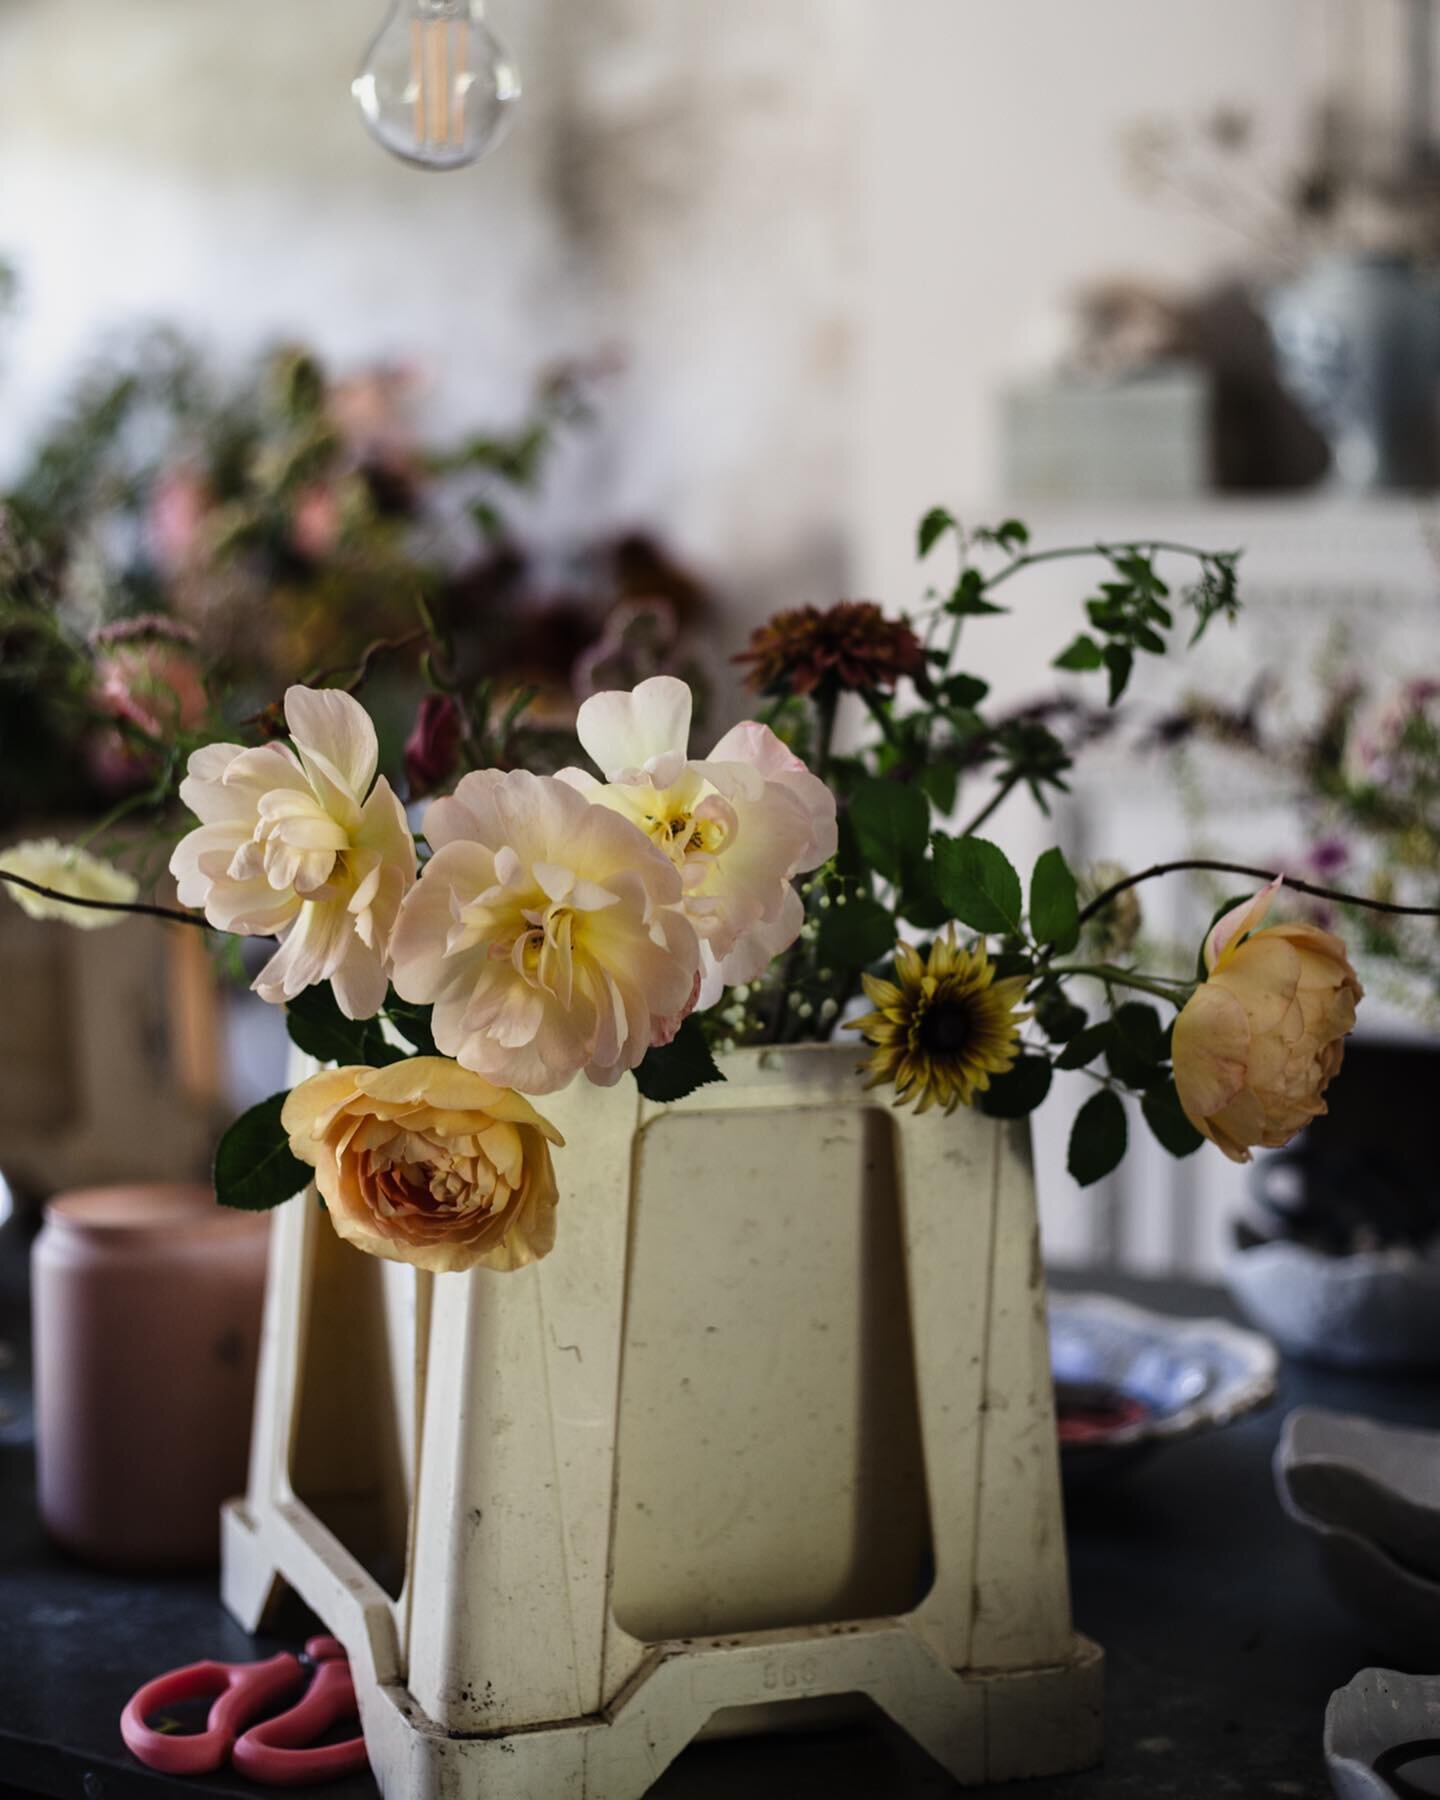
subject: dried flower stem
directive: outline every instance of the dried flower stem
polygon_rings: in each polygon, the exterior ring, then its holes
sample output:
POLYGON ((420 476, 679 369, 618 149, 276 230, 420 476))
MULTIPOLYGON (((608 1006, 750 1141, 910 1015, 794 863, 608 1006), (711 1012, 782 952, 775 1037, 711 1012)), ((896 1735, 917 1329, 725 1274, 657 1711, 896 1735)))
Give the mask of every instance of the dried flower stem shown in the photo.
MULTIPOLYGON (((1122 892, 1147 880, 1175 872, 1207 871, 1240 875, 1269 883, 1284 872, 1208 859, 1184 859, 1153 865, 1114 884, 1089 903, 1078 915, 1082 925, 1101 911, 1122 892)), ((1341 904, 1358 906, 1389 914, 1440 918, 1440 908, 1402 905, 1335 890, 1284 875, 1284 884, 1295 892, 1341 904)))
POLYGON ((143 902, 109 902, 73 895, 39 884, 0 867, 0 880, 25 889, 45 898, 79 908, 153 917, 206 929, 212 929, 203 915, 143 902))

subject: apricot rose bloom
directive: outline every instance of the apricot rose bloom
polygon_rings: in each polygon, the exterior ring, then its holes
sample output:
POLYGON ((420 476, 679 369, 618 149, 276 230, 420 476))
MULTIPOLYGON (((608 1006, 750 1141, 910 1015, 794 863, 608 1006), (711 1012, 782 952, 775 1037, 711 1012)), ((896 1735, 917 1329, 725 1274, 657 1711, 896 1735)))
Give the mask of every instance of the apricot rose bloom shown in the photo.
POLYGON ((214 928, 244 936, 279 936, 281 943, 252 986, 272 1004, 291 1000, 307 988, 329 979, 341 1010, 353 1020, 375 1016, 388 993, 388 942, 404 895, 416 879, 415 847, 403 809, 386 779, 375 779, 379 752, 374 727, 363 707, 345 692, 291 686, 283 704, 293 745, 209 745, 193 753, 179 797, 202 820, 175 848, 170 864, 182 905, 201 908, 214 928))
POLYGON ((432 1027, 437 1047, 480 1075, 533 1095, 556 1091, 582 1070, 593 1083, 611 1086, 641 1061, 653 1043, 690 1004, 700 960, 695 934, 680 908, 682 879, 673 862, 622 816, 589 802, 564 782, 523 771, 484 770, 465 775, 453 795, 431 803, 423 831, 435 852, 403 906, 392 943, 393 983, 404 1000, 433 1005, 432 1027))
POLYGON ((685 912, 701 941, 701 1007, 713 1004, 724 987, 756 978, 798 935, 805 918, 792 878, 824 863, 837 849, 836 803, 832 792, 766 726, 747 720, 725 735, 703 762, 688 760, 692 697, 687 684, 673 677, 657 675, 628 692, 597 693, 581 705, 576 728, 582 745, 605 776, 604 783, 579 768, 562 770, 558 776, 592 801, 631 820, 674 865, 682 877, 685 912))
POLYGON ((317 1186, 338 1234, 365 1252, 439 1273, 482 1267, 505 1272, 545 1257, 555 1242, 558 1196, 549 1145, 564 1143, 557 1131, 518 1094, 495 1086, 443 1057, 418 1057, 383 1068, 347 1067, 322 1071, 293 1089, 281 1116, 295 1156, 315 1167, 317 1186))
POLYGON ((1212 928, 1203 953, 1209 974, 1177 1016, 1173 1033, 1173 1068, 1180 1103, 1191 1123, 1235 1162, 1250 1162, 1252 1146, 1279 1148, 1326 1108, 1322 1094, 1341 1066, 1345 1036, 1353 1027, 1363 991, 1340 938, 1307 923, 1281 924, 1258 931, 1280 884, 1278 880, 1228 913, 1212 928))

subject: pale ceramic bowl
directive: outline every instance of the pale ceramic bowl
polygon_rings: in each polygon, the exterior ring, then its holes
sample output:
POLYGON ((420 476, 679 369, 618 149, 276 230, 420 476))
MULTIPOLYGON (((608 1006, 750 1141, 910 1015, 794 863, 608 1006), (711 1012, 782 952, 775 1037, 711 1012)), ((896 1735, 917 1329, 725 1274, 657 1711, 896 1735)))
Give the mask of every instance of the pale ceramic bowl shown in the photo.
POLYGON ((1440 1260, 1400 1248, 1335 1257, 1288 1240, 1276 1239, 1232 1252, 1225 1273, 1230 1293, 1246 1317, 1295 1357, 1341 1368, 1378 1369, 1440 1367, 1440 1260))
POLYGON ((1339 1800, 1394 1800, 1397 1795, 1440 1794, 1440 1677, 1414 1676, 1373 1667, 1360 1672, 1352 1681, 1332 1694, 1325 1715, 1324 1752, 1332 1786, 1339 1800))

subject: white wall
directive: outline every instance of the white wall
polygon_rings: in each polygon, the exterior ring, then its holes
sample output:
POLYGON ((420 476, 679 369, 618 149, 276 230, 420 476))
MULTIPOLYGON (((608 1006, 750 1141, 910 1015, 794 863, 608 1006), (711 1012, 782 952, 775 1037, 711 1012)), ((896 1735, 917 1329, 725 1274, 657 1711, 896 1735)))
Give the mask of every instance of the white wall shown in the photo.
MULTIPOLYGON (((936 500, 961 507, 972 519, 998 501, 993 411, 997 389, 1049 334, 1056 305, 1084 282, 1115 273, 1186 284, 1244 262, 1249 247, 1227 227, 1186 206, 1157 204, 1128 185, 1121 146, 1123 128, 1146 115, 1194 124, 1223 102, 1255 111, 1263 144, 1282 168, 1302 142, 1302 126, 1336 39, 1331 5, 1314 0, 889 0, 869 11, 873 32, 864 169, 866 224, 859 445, 859 584, 900 604, 917 590, 912 555, 914 521, 936 500)), ((1371 15, 1391 15, 1394 0, 1350 0, 1371 15)))
POLYGON ((455 428, 515 416, 541 361, 618 347, 629 370, 608 392, 605 425, 569 456, 552 493, 549 519, 570 531, 595 523, 658 521, 752 610, 797 591, 818 599, 839 585, 849 438, 858 0, 495 0, 495 24, 517 55, 528 90, 513 136, 495 158, 464 174, 422 175, 391 161, 362 134, 348 82, 382 11, 381 0, 121 0, 0 0, 0 252, 18 261, 26 288, 20 329, 0 336, 0 480, 98 334, 143 318, 173 318, 237 361, 267 339, 301 334, 344 364, 381 356, 423 359, 434 376, 434 420, 455 428))

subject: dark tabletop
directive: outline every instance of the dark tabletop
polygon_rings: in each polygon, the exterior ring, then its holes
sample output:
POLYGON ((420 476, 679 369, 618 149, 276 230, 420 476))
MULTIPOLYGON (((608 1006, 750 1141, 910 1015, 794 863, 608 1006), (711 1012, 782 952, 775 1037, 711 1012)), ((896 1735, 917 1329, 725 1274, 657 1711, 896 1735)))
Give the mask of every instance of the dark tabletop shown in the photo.
MULTIPOLYGON (((1330 1597, 1306 1537, 1283 1516, 1275 1498, 1269 1466, 1281 1418, 1296 1403, 1317 1403, 1402 1422, 1440 1426, 1440 1386, 1418 1379, 1353 1377, 1286 1364, 1279 1401, 1261 1415, 1167 1449, 1122 1475, 1072 1496, 1068 1506, 1075 1621, 1107 1651, 1106 1762, 1087 1774, 970 1792, 1067 1800, 1169 1800, 1328 1796, 1319 1742, 1326 1697, 1365 1665, 1396 1666, 1384 1647, 1330 1597)), ((219 1607, 215 1577, 157 1580, 102 1575, 76 1565, 46 1543, 35 1517, 23 1291, 14 1257, 0 1259, 0 1337, 19 1354, 0 1374, 0 1800, 31 1794, 93 1800, 139 1800, 140 1796, 257 1794, 232 1774, 179 1783, 141 1770, 119 1744, 117 1718, 131 1691, 156 1671, 205 1656, 242 1661, 297 1642, 304 1620, 286 1621, 284 1642, 249 1639, 219 1607)), ((653 1790, 660 1800, 915 1800, 956 1791, 943 1773, 896 1732, 878 1722, 873 1730, 712 1743, 692 1747, 653 1790)), ((1194 1286, 1108 1282, 1107 1288, 1173 1314, 1229 1312, 1222 1294, 1194 1286)), ((331 1800, 374 1800, 369 1779, 320 1789, 331 1800)))

